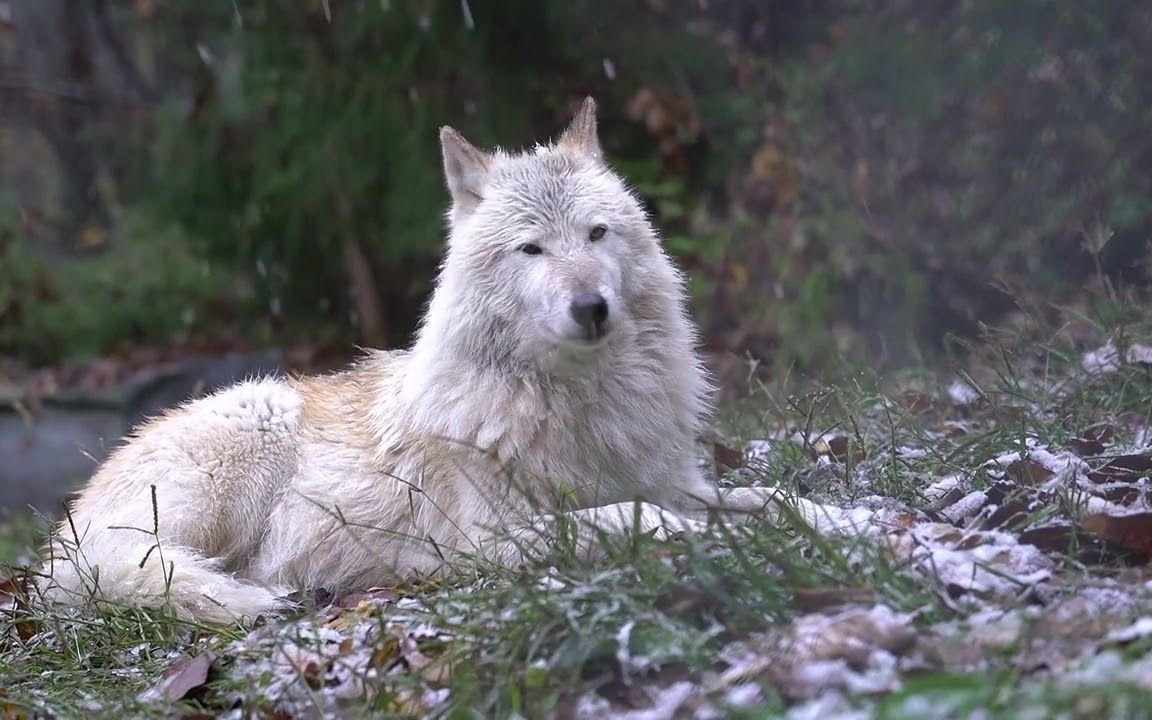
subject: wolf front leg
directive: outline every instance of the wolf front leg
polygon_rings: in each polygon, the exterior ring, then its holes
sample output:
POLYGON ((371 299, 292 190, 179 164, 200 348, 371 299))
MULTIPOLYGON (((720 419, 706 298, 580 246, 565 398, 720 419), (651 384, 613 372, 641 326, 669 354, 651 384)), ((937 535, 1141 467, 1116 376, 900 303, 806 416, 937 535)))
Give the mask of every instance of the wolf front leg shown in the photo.
POLYGON ((742 516, 746 519, 755 516, 764 517, 775 524, 781 524, 798 520, 818 531, 829 528, 839 514, 838 510, 801 498, 793 496, 778 488, 762 487, 721 488, 707 482, 702 478, 695 475, 687 487, 678 488, 670 504, 692 515, 714 511, 733 519, 742 516))
POLYGON ((522 527, 494 537, 483 548, 488 558, 507 567, 546 557, 565 537, 571 541, 578 557, 588 562, 602 553, 603 545, 599 540, 603 536, 621 536, 631 534, 649 535, 659 540, 669 539, 679 534, 700 534, 706 530, 706 524, 648 502, 620 502, 607 505, 576 510, 556 515, 541 515, 528 527, 522 527))

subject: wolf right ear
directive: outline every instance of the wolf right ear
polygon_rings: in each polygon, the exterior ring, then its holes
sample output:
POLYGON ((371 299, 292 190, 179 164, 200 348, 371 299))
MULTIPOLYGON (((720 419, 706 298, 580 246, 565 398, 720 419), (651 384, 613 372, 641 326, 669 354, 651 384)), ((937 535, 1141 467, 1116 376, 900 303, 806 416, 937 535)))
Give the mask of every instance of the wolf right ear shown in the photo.
POLYGON ((444 168, 447 183, 453 202, 453 217, 466 216, 472 212, 483 198, 491 159, 489 155, 471 144, 458 132, 452 128, 446 126, 441 128, 440 135, 444 168))
POLYGON ((597 160, 601 159, 602 154, 597 131, 596 104, 592 97, 586 97, 577 113, 559 139, 558 144, 575 150, 597 160))

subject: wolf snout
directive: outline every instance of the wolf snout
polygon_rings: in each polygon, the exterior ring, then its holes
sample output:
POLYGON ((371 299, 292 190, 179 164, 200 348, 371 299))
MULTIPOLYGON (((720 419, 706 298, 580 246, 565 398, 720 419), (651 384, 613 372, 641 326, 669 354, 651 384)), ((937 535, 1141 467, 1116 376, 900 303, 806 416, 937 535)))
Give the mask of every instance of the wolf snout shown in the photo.
POLYGON ((609 312, 608 304, 605 298, 597 292, 585 291, 576 295, 572 300, 570 306, 570 314, 577 324, 586 331, 591 339, 597 339, 605 334, 605 325, 609 312))

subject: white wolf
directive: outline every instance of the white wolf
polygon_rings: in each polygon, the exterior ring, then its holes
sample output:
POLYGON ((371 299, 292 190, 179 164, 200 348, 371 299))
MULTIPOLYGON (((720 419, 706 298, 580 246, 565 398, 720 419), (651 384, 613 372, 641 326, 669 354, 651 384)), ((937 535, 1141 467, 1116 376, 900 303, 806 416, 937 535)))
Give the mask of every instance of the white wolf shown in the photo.
POLYGON ((682 530, 707 507, 780 513, 781 497, 766 487, 722 492, 703 480, 694 457, 694 439, 707 409, 710 387, 694 348, 696 336, 686 313, 683 283, 636 198, 603 160, 596 132, 595 106, 590 97, 556 143, 519 154, 480 151, 450 127, 441 129, 443 161, 452 201, 446 258, 417 340, 409 351, 372 352, 347 371, 326 376, 248 381, 186 404, 147 424, 110 456, 79 495, 51 543, 39 587, 53 600, 75 604, 101 599, 138 606, 169 604, 182 618, 221 623, 276 610, 283 593, 302 587, 346 588, 388 584, 416 574, 436 573, 456 551, 484 551, 501 562, 517 562, 530 538, 553 531, 557 512, 565 511, 578 529, 579 548, 593 549, 591 526, 607 532, 682 530), (566 492, 566 508, 554 500, 566 492))

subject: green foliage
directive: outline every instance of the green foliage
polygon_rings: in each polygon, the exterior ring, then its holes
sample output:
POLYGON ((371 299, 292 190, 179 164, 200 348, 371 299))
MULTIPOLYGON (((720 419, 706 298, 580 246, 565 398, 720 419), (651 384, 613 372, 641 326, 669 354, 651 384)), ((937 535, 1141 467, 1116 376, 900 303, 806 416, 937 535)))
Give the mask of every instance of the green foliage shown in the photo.
MULTIPOLYGON (((1077 560, 1076 548, 1048 547, 1054 578, 1003 592, 968 592, 942 569, 979 546, 978 530, 991 528, 990 515, 955 517, 929 487, 951 477, 960 493, 991 488, 990 460, 1034 443, 1071 461, 1064 444, 1102 422, 1116 432, 1106 451, 1082 459, 1096 465, 1145 445, 1152 381, 1145 364, 1127 364, 1097 376, 1081 371, 1081 352, 1112 337, 1147 343, 1152 327, 1145 308, 1117 295, 1102 317, 1094 307, 1079 312, 1084 327, 1071 332, 1071 321, 999 329, 974 350, 966 367, 941 374, 916 370, 895 379, 840 366, 835 384, 792 379, 743 399, 717 437, 731 449, 755 440, 763 450, 720 478, 721 483, 800 489, 808 499, 856 511, 905 504, 921 513, 869 521, 880 534, 821 534, 797 521, 754 520, 742 529, 720 527, 670 543, 636 533, 600 538, 606 555, 589 563, 562 533, 516 569, 462 561, 450 579, 406 584, 368 594, 375 600, 310 609, 299 619, 270 618, 250 633, 234 626, 218 632, 178 622, 162 612, 127 611, 106 605, 86 616, 34 604, 0 616, 0 640, 7 654, 0 667, 7 711, 64 716, 126 708, 132 718, 231 712, 304 715, 335 706, 343 715, 428 716, 416 700, 428 692, 446 692, 434 713, 444 717, 561 717, 600 698, 625 711, 657 705, 680 682, 694 683, 697 695, 734 717, 773 717, 799 709, 808 698, 833 698, 832 712, 856 711, 874 717, 1147 717, 1148 637, 1123 640, 1152 604, 1141 573, 1077 560), (175 666, 179 656, 202 656, 208 650, 216 656, 176 706, 140 694, 186 672, 175 666), (879 605, 908 613, 914 638, 880 647, 891 631, 872 630, 861 618, 876 613, 879 605), (820 437, 847 437, 862 457, 832 461, 820 437), (979 398, 957 406, 946 391, 960 373, 979 398), (932 528, 953 524, 945 553, 931 540, 932 528), (882 538, 912 540, 919 563, 882 538), (727 712, 724 703, 744 696, 744 707, 727 712), (828 678, 827 688, 812 687, 811 678, 828 678), (924 534, 903 534, 914 521, 924 534)), ((996 538, 1018 537, 1006 555, 1025 554, 1024 527, 1055 529, 1084 503, 1084 485, 1069 475, 1045 489, 1016 480, 1017 489, 1042 502, 1021 504, 1021 520, 997 526, 996 538)), ((42 528, 0 520, 0 560, 25 557, 42 528)), ((974 567, 1012 578, 999 553, 973 552, 974 567)), ((1145 485, 1147 470, 1134 470, 1117 484, 1145 485)), ((1123 542, 1146 544, 1137 533, 1123 542)))
MULTIPOLYGON (((261 0, 218 9, 197 69, 197 106, 169 106, 160 114, 148 182, 139 195, 159 216, 170 218, 203 243, 206 253, 253 273, 259 293, 279 299, 297 317, 344 308, 348 295, 347 253, 350 242, 363 243, 377 270, 390 279, 381 290, 386 300, 423 290, 431 278, 386 272, 438 254, 447 199, 440 166, 437 128, 451 122, 479 145, 529 144, 557 133, 583 92, 596 92, 608 117, 619 114, 624 94, 640 82, 660 83, 681 71, 708 62, 709 45, 636 3, 621 3, 608 18, 598 3, 459 3, 454 0, 340 3, 331 7, 274 0, 261 0), (604 76, 604 61, 618 62, 629 75, 628 86, 611 87, 604 76)), ((622 160, 653 157, 650 144, 638 147, 627 138, 628 122, 618 119, 608 124, 606 145, 624 150, 622 160)), ((642 181, 658 179, 660 166, 632 164, 642 181)), ((172 7, 201 5, 176 1, 172 7)))
POLYGON ((209 329, 217 318, 209 313, 209 307, 219 307, 222 299, 239 295, 232 274, 194 256, 178 231, 159 232, 149 222, 147 231, 130 219, 124 222, 117 252, 64 262, 54 261, 14 235, 0 241, 0 355, 9 355, 32 363, 63 360, 76 362, 114 349, 118 343, 162 342, 169 340, 174 332, 209 329))
MULTIPOLYGON (((607 13, 601 3, 467 2, 444 0, 251 1, 227 4, 164 0, 132 27, 144 44, 170 53, 154 60, 182 82, 155 111, 148 134, 117 139, 140 162, 122 190, 131 208, 188 238, 191 259, 233 268, 258 299, 239 323, 279 310, 298 328, 323 323, 349 335, 357 251, 364 250, 396 343, 414 323, 441 247, 445 204, 436 130, 450 123, 479 145, 523 146, 555 135, 585 93, 600 100, 602 137, 609 158, 639 191, 688 274, 708 346, 814 367, 847 350, 889 367, 915 362, 936 351, 948 333, 973 336, 981 323, 1013 311, 1018 299, 1063 298, 1104 277, 1147 283, 1147 242, 1152 231, 1152 100, 1147 4, 1127 0, 1099 7, 1037 0, 961 2, 814 0, 797 4, 619 2, 607 13)), ((5 342, 26 357, 52 359, 66 348, 44 348, 24 329, 14 341, 8 317, 5 342)), ((146 306, 132 322, 112 310, 105 341, 82 340, 80 354, 154 318, 146 306)))
POLYGON ((756 291, 727 312, 756 316, 757 305, 771 306, 774 317, 759 330, 777 340, 780 359, 813 362, 842 346, 891 365, 915 362, 919 351, 935 349, 946 333, 975 334, 978 323, 1014 310, 1016 299, 1066 298, 1103 275, 1144 283, 1148 278, 1145 257, 1152 227, 1152 86, 1137 80, 1152 72, 1146 47, 1150 17, 1147 5, 1130 1, 1097 6, 1027 0, 1019 3, 975 2, 824 3, 823 24, 803 38, 811 52, 786 55, 762 70, 780 86, 780 100, 768 102, 772 134, 798 168, 800 188, 793 203, 777 203, 766 231, 754 197, 749 220, 738 226, 744 240, 733 248, 735 260, 768 270, 756 291), (1094 237, 1102 238, 1096 257, 1083 246, 1094 237), (760 243, 769 261, 758 266, 760 243))

